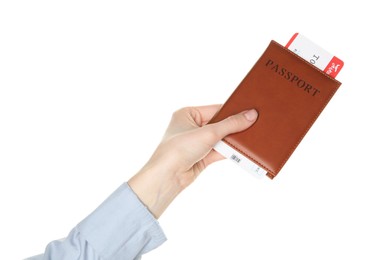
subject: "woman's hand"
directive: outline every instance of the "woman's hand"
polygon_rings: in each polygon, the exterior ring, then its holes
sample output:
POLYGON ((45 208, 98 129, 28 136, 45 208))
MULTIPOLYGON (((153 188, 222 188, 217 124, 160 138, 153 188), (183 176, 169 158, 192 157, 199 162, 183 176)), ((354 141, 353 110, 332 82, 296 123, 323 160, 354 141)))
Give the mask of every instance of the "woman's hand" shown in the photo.
POLYGON ((246 111, 229 117, 219 122, 212 124, 207 124, 208 122, 220 108, 220 105, 209 105, 211 106, 189 107, 183 108, 175 112, 161 142, 145 166, 133 177, 128 182, 129 185, 157 219, 160 216, 177 195, 194 181, 197 177, 207 166, 216 161, 223 159, 221 155, 212 149, 215 144, 226 136, 230 134, 242 131, 250 127, 256 120, 258 115, 255 110, 246 111))

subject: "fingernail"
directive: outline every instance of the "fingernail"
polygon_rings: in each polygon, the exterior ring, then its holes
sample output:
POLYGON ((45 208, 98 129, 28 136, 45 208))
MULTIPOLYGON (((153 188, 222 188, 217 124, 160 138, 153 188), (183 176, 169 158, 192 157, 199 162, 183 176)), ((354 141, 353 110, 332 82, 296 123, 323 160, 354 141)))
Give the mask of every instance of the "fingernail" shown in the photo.
POLYGON ((244 115, 248 121, 252 121, 252 122, 256 120, 258 116, 258 114, 256 110, 255 109, 251 109, 253 110, 250 110, 244 113, 244 115))

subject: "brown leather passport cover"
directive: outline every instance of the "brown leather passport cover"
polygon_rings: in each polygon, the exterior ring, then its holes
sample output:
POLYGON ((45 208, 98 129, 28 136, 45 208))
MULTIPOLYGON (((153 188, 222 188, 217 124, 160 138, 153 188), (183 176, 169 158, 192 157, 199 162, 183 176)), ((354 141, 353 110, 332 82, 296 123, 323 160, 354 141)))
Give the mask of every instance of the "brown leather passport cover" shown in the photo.
POLYGON ((231 115, 253 108, 258 111, 259 117, 253 126, 242 132, 230 135, 224 138, 224 142, 269 172, 267 174, 272 180, 279 172, 341 84, 340 82, 332 78, 275 41, 271 41, 268 47, 250 71, 217 113, 209 123, 214 123, 222 120, 231 115))

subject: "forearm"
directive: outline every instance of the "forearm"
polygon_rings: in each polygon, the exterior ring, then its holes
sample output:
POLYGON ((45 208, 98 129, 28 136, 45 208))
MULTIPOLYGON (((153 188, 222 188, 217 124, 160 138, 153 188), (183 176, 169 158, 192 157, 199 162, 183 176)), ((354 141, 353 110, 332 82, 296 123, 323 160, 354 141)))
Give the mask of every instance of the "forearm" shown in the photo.
POLYGON ((30 258, 30 260, 80 260, 119 259, 137 259, 143 254, 161 245, 166 239, 164 234, 158 223, 152 215, 138 199, 132 190, 127 184, 123 184, 92 213, 75 227, 65 239, 53 241, 48 245, 43 255, 30 258))

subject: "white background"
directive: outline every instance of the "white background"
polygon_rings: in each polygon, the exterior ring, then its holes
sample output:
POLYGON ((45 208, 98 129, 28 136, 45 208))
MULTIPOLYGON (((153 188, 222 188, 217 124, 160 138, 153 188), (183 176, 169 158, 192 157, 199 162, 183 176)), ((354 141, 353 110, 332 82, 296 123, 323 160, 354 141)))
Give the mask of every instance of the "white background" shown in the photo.
POLYGON ((49 241, 63 237, 82 219, 98 206, 110 193, 140 169, 158 144, 173 111, 183 106, 221 103, 225 101, 262 53, 272 38, 284 45, 295 32, 300 32, 345 61, 345 66, 337 77, 343 84, 323 113, 275 180, 257 180, 228 161, 222 161, 209 167, 196 182, 179 196, 161 218, 160 222, 169 240, 163 246, 143 257, 148 259, 376 259, 375 162, 375 82, 374 9, 364 1, 138 1, 35 1, 0 1, 0 220, 1 259, 19 259, 42 252, 49 241))

